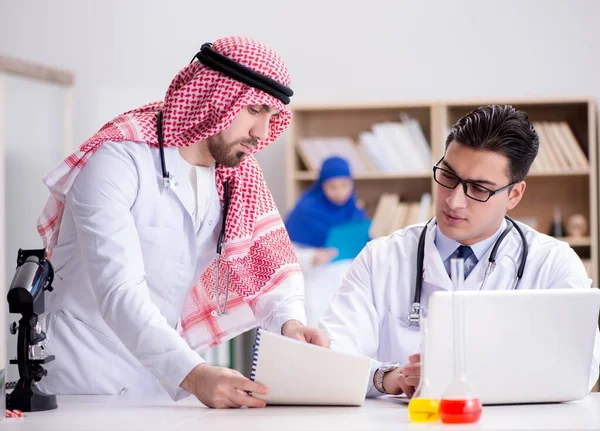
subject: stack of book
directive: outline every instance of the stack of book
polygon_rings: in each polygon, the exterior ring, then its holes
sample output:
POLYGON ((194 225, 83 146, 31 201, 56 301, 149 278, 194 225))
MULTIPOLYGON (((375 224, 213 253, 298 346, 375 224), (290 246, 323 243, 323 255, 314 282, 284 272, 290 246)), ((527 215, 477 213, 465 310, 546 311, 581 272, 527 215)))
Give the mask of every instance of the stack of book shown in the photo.
POLYGON ((335 156, 344 157, 348 162, 353 174, 361 174, 370 171, 372 169, 365 155, 362 153, 360 148, 355 144, 350 137, 320 137, 304 138, 300 140, 298 151, 305 165, 312 171, 319 171, 324 160, 330 157, 335 156))
POLYGON ((418 121, 401 112, 398 122, 386 122, 374 124, 371 129, 360 133, 356 142, 349 137, 306 137, 299 140, 298 151, 308 170, 318 171, 322 163, 326 158, 337 155, 347 159, 354 174, 373 172, 395 173, 400 174, 423 173, 430 170, 432 163, 431 150, 428 142, 418 121))
POLYGON ((584 172, 589 170, 589 163, 581 147, 578 143, 571 129, 565 121, 555 122, 543 121, 545 122, 534 122, 533 125, 538 134, 540 139, 540 143, 538 155, 531 168, 531 173, 541 173, 568 172, 573 171, 584 172))
POLYGON ((410 225, 428 221, 433 215, 433 207, 431 194, 425 193, 421 196, 421 200, 417 202, 402 202, 398 194, 390 193, 384 193, 380 196, 372 221, 369 236, 373 239, 383 236, 387 236, 395 231, 410 225))

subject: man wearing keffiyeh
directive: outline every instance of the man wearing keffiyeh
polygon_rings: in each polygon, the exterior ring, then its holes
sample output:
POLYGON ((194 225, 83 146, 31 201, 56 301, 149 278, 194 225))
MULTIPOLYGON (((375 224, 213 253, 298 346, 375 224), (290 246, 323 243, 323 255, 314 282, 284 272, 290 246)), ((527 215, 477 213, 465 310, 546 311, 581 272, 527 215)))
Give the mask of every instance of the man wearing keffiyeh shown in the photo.
POLYGON ((145 394, 165 390, 176 400, 191 392, 209 407, 265 406, 247 392, 263 393, 267 389, 233 370, 205 364, 199 353, 258 325, 313 344, 329 346, 329 339, 317 329, 305 327, 302 276, 288 236, 254 154, 281 135, 290 122, 289 98, 292 94, 287 68, 278 54, 268 46, 248 38, 228 37, 203 46, 192 62, 175 76, 164 99, 125 113, 110 121, 43 179, 52 194, 38 220, 38 228, 56 271, 53 293, 48 293, 45 319, 48 335, 47 351, 56 355, 39 387, 54 394, 121 393, 145 394))

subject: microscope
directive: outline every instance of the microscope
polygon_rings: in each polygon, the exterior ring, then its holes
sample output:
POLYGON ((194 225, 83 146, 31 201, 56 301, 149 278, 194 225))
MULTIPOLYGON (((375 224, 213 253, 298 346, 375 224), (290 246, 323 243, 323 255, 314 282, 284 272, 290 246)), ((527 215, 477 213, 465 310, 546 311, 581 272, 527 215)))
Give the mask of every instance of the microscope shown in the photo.
POLYGON ((41 366, 55 359, 53 355, 35 356, 35 346, 39 345, 43 348, 46 335, 41 329, 38 318, 45 310, 45 290, 52 291, 52 283, 54 276, 54 270, 46 255, 46 249, 34 250, 24 250, 20 249, 17 258, 17 269, 7 294, 9 313, 22 314, 18 324, 14 322, 10 327, 10 332, 17 335, 17 359, 11 359, 9 363, 18 365, 19 379, 11 393, 6 395, 6 408, 12 410, 16 409, 26 412, 50 410, 57 408, 56 396, 51 394, 43 394, 36 385, 48 372, 41 366))

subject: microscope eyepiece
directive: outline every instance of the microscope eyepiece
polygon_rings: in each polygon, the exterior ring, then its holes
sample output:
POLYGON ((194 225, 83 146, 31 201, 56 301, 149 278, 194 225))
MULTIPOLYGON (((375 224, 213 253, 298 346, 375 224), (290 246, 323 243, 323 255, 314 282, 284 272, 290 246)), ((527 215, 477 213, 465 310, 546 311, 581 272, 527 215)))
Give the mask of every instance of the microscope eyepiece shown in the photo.
POLYGON ((44 290, 51 288, 50 284, 53 279, 53 269, 50 262, 45 259, 45 255, 39 256, 39 250, 26 251, 28 250, 20 250, 17 269, 8 291, 7 298, 10 313, 17 313, 26 316, 39 315, 44 313, 45 304, 44 297, 44 290))

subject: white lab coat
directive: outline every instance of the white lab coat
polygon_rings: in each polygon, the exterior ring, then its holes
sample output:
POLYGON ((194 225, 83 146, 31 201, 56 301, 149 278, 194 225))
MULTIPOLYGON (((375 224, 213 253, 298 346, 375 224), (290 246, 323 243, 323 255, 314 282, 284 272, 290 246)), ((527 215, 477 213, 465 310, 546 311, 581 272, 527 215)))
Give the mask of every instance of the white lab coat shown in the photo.
MULTIPOLYGON (((419 351, 419 328, 414 326, 409 327, 405 320, 413 302, 416 273, 416 260, 418 240, 424 224, 418 224, 398 231, 389 236, 370 241, 354 262, 320 324, 332 340, 332 349, 361 354, 373 358, 370 385, 367 396, 381 395, 372 384, 372 375, 382 362, 408 363, 408 356, 419 351)), ((591 282, 579 257, 567 244, 536 231, 519 223, 527 239, 529 250, 525 271, 519 285, 519 289, 565 288, 590 288, 591 282)), ((430 295, 435 291, 452 289, 452 285, 434 241, 437 227, 433 221, 429 226, 426 238, 421 306, 426 312, 430 295)), ((510 289, 514 281, 520 260, 521 242, 519 234, 513 229, 500 245, 497 254, 496 267, 489 277, 485 289, 510 289)), ((464 290, 480 290, 492 246, 465 279, 464 290)), ((593 359, 590 374, 590 390, 598 378, 600 353, 600 337, 597 330, 593 359)))
MULTIPOLYGON (((158 149, 132 142, 118 143, 106 142, 90 159, 68 194, 58 242, 51 259, 55 269, 54 291, 47 294, 44 321, 48 337, 47 353, 56 355, 56 360, 47 365, 48 374, 40 383, 40 390, 57 394, 151 394, 166 391, 176 399, 188 394, 178 386, 187 374, 204 359, 191 349, 177 331, 182 306, 191 287, 216 256, 216 244, 221 225, 221 207, 215 187, 203 192, 210 193, 210 203, 202 225, 196 235, 192 215, 195 198, 185 165, 176 148, 165 148, 166 166, 174 178, 174 187, 165 191, 162 182, 158 149)), ((305 322, 302 276, 298 275, 259 299, 255 308, 256 324, 278 333, 283 323, 291 318, 305 322)), ((221 319, 231 319, 232 314, 221 319)))

